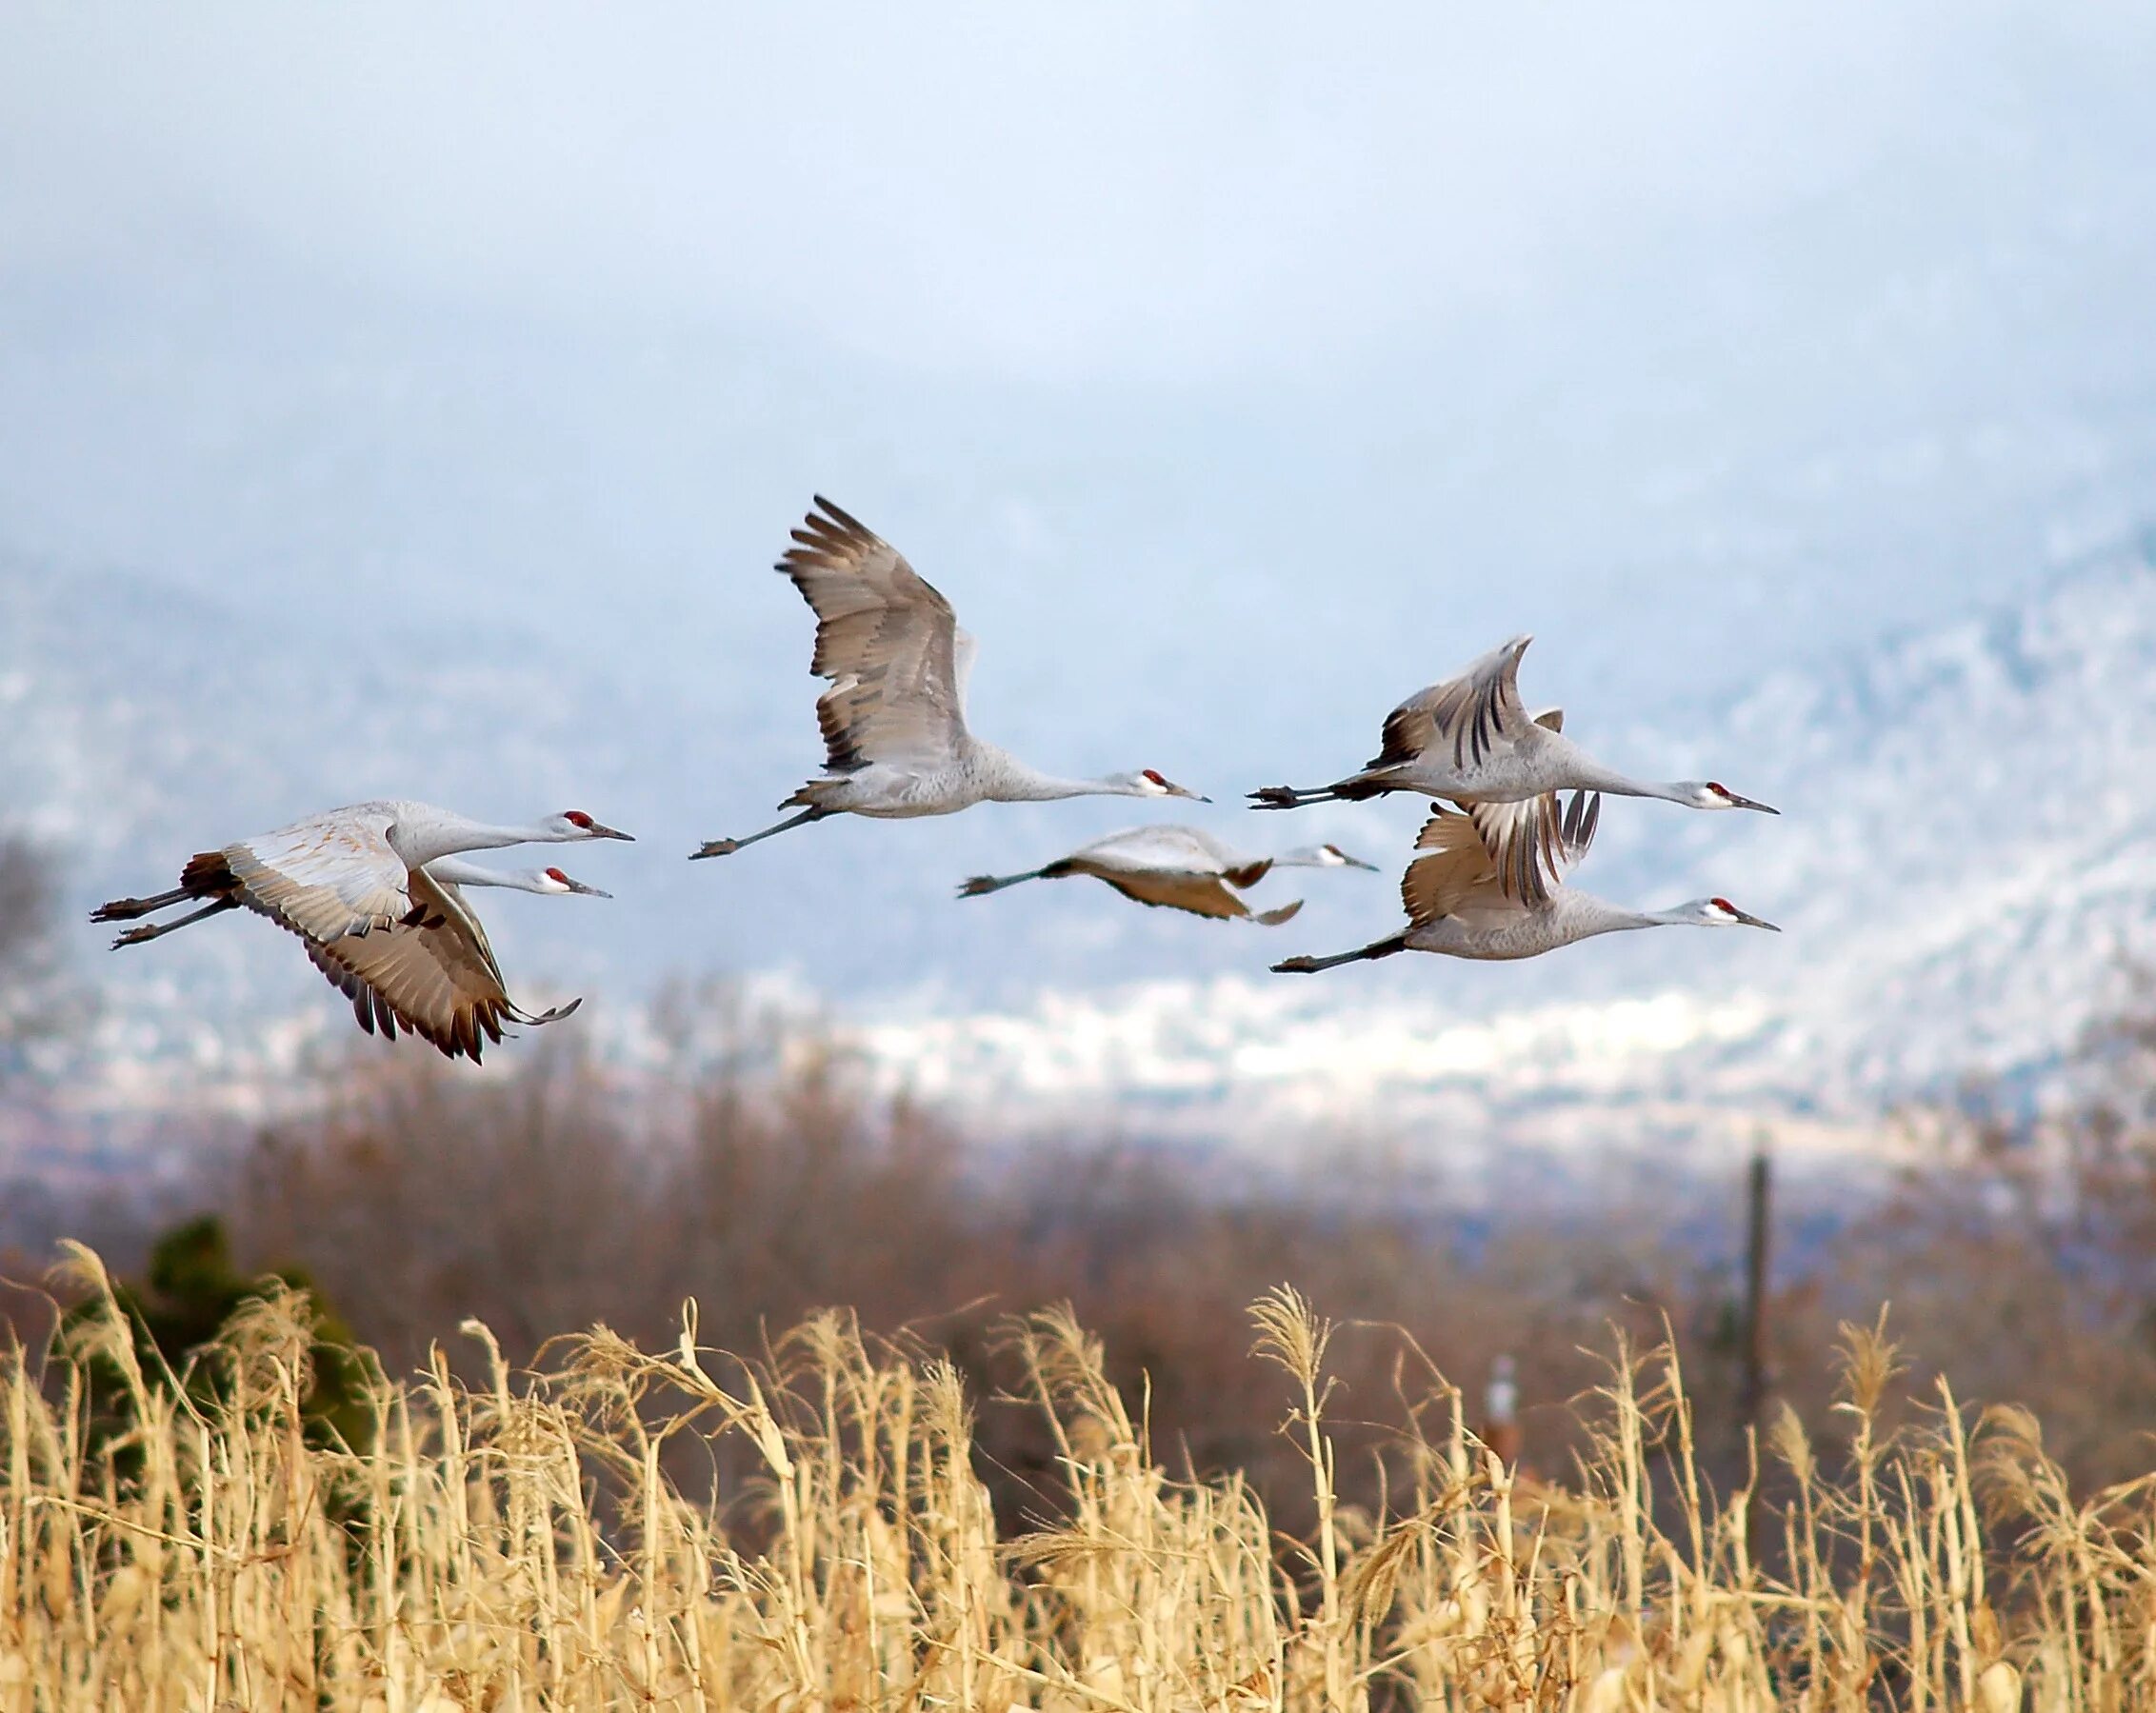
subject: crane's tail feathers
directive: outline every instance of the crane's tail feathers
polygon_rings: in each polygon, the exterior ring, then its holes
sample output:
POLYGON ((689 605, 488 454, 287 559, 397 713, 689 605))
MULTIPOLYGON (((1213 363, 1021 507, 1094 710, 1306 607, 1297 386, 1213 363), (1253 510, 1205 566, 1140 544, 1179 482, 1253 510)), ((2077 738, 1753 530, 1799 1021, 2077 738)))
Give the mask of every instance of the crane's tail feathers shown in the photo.
POLYGON ((1252 916, 1250 920, 1267 926, 1279 926, 1293 918, 1303 906, 1305 901, 1298 899, 1277 907, 1252 916))
POLYGON ((183 867, 178 887, 148 898, 126 898, 108 902, 91 911, 90 920, 96 923, 131 920, 191 899, 208 899, 237 891, 238 884, 222 850, 195 854, 183 867))
POLYGON ((832 794, 843 790, 852 782, 843 775, 859 771, 864 763, 841 769, 842 776, 818 778, 807 782, 777 806, 780 809, 802 808, 815 809, 819 814, 840 812, 828 801, 832 794))
POLYGON ((1274 973, 1311 973, 1360 961, 1379 959, 1407 949, 1406 936, 1402 933, 1354 950, 1324 957, 1300 956, 1288 959, 1271 966, 1274 973))

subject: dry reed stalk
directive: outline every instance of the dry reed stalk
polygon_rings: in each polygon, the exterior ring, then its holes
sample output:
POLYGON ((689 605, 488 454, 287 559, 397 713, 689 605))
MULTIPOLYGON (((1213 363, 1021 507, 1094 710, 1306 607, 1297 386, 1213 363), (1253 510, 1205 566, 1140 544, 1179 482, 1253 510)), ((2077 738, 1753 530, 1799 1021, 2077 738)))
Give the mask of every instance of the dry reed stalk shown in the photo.
POLYGON ((413 1380, 372 1379, 370 1449, 321 1445, 302 1431, 310 1320, 289 1293, 251 1306, 196 1364, 221 1380, 190 1400, 177 1376, 143 1368, 94 1256, 75 1261, 97 1306, 40 1384, 19 1351, 0 1359, 0 1713, 115 1707, 349 1709, 406 1713, 552 1708, 1014 1709, 1088 1713, 1287 1708, 1619 1709, 2125 1709, 2156 1700, 2156 1474, 2077 1501, 2026 1412, 1995 1409, 1971 1422, 1950 1390, 1894 1428, 1896 1352, 1880 1326, 1846 1329, 1838 1447, 1822 1448, 1787 1414, 1768 1432, 1777 1468, 1718 1504, 1703 1476, 1677 1353, 1616 1344, 1606 1384, 1584 1400, 1587 1453, 1563 1484, 1523 1478, 1475 1443, 1442 1375, 1406 1404, 1386 1503, 1372 1515, 1339 1503, 1327 1322, 1285 1287, 1254 1305, 1258 1353, 1288 1377, 1287 1431, 1308 1465, 1317 1520, 1308 1539, 1276 1541, 1250 1488, 1234 1474, 1171 1478, 1153 1452, 1146 1413, 1108 1382, 1102 1350, 1063 1309, 1011 1323, 1006 1344, 1055 1449, 1057 1490, 1032 1518, 999 1523, 974 1464, 974 1401, 932 1350, 867 1339, 848 1315, 818 1314, 753 1362, 700 1348, 692 1304, 674 1349, 646 1353, 602 1328, 554 1343, 532 1376, 514 1375, 479 1326, 480 1380, 462 1384, 442 1353, 413 1380), (90 1363, 119 1376, 114 1420, 90 1419, 90 1363), (723 1478, 701 1499, 673 1474, 693 1452, 723 1478), (1780 1528, 1763 1561, 1749 1544, 1749 1513, 1771 1506, 1780 1528))

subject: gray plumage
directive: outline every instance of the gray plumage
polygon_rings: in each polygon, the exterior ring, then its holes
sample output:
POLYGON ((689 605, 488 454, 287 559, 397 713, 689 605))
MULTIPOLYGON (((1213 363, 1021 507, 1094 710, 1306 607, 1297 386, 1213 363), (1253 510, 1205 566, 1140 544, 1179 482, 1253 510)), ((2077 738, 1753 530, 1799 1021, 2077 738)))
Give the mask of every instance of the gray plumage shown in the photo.
POLYGON ((1375 868, 1330 845, 1302 847, 1276 857, 1250 857, 1235 852, 1203 829, 1178 825, 1135 827, 1108 835, 1038 869, 1003 877, 976 876, 960 886, 960 897, 982 896, 1031 880, 1090 875, 1137 902, 1217 919, 1247 920, 1269 926, 1285 923, 1303 907, 1301 899, 1264 912, 1253 912, 1237 893, 1258 884, 1272 868, 1289 866, 1375 868))
POLYGON ((1256 808, 1289 808, 1325 801, 1362 799, 1407 790, 1467 805, 1506 803, 1540 805, 1533 813, 1505 821, 1493 858, 1505 892, 1534 904, 1545 901, 1564 867, 1554 793, 1570 790, 1660 799, 1707 810, 1741 808, 1778 813, 1712 781, 1649 782, 1633 780, 1598 763, 1564 735, 1561 708, 1530 716, 1519 694, 1516 674, 1531 637, 1520 636, 1476 661, 1456 676, 1422 690, 1394 708, 1385 722, 1381 751, 1359 771, 1322 787, 1269 787, 1249 794, 1256 808))
POLYGON ((114 942, 115 948, 150 943, 178 929, 244 906, 299 937, 311 962, 352 1001, 361 1026, 393 1037, 398 1023, 433 1043, 447 1055, 479 1057, 483 1039, 500 1040, 500 1020, 542 1024, 575 1007, 543 1015, 523 1013, 509 1001, 483 928, 458 890, 458 882, 550 893, 594 892, 553 869, 505 875, 456 861, 456 853, 515 845, 629 838, 575 809, 522 826, 495 826, 407 799, 348 805, 193 857, 183 867, 178 887, 158 895, 110 901, 91 913, 94 922, 132 921, 187 902, 198 906, 180 917, 126 930, 114 942))
POLYGON ((1526 901, 1504 887, 1498 854, 1523 819, 1556 825, 1554 858, 1560 879, 1586 855, 1599 822, 1600 797, 1578 792, 1562 810, 1557 804, 1481 805, 1465 811, 1441 806, 1427 821, 1416 847, 1427 853, 1410 862, 1402 879, 1402 899, 1410 922, 1405 930, 1355 950, 1322 958, 1295 957, 1272 966, 1276 972, 1306 973, 1413 950, 1480 961, 1509 961, 1536 956, 1601 934, 1659 926, 1750 926, 1778 931, 1773 925, 1744 913, 1723 897, 1698 900, 1663 911, 1634 911, 1559 884, 1550 885, 1541 901, 1526 901))
POLYGON ((1043 774, 969 731, 964 696, 976 647, 944 596, 917 574, 893 548, 830 502, 820 496, 777 568, 792 581, 818 617, 811 672, 829 681, 816 707, 826 747, 825 776, 805 784, 779 807, 801 812, 751 836, 706 842, 692 857, 720 857, 775 834, 842 812, 882 819, 955 813, 982 802, 1044 801, 1088 795, 1198 798, 1152 769, 1083 780, 1043 774))

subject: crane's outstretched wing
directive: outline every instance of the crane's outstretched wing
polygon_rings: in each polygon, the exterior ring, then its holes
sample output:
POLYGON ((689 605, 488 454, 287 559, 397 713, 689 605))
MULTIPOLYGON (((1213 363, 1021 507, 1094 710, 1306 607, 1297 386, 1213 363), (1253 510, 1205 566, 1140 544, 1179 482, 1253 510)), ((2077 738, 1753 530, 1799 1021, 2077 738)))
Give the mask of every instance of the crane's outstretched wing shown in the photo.
POLYGON ((398 1025, 428 1041, 451 1059, 464 1055, 479 1063, 486 1041, 501 1041, 503 1020, 538 1026, 570 1014, 580 1000, 537 1015, 526 1013, 509 1001, 499 967, 483 927, 456 886, 419 869, 410 873, 411 911, 389 930, 308 944, 309 956, 326 977, 350 999, 362 1028, 394 1040, 398 1025))
POLYGON ((1128 898, 1150 906, 1167 907, 1208 918, 1254 921, 1270 926, 1289 919, 1300 906, 1301 901, 1261 914, 1252 912, 1222 876, 1155 871, 1129 872, 1088 866, 1073 867, 1072 872, 1090 873, 1128 898))
POLYGON ((1504 896, 1489 852, 1467 813, 1442 805, 1433 811, 1417 837, 1416 849, 1428 852, 1409 863, 1401 882, 1402 901, 1412 925, 1421 926, 1458 914, 1471 904, 1493 902, 1516 909, 1525 908, 1504 896))
POLYGON ((312 943, 385 930, 412 908, 406 865, 387 841, 393 818, 388 811, 356 813, 349 810, 310 819, 230 846, 217 853, 229 870, 242 903, 312 943))
POLYGON ((791 579, 819 618, 811 672, 831 681, 818 700, 818 717, 827 747, 826 771, 847 775, 875 762, 931 767, 951 760, 965 740, 964 688, 976 645, 958 627, 949 602, 916 573, 894 548, 828 500, 819 496, 777 568, 791 579))
POLYGON ((1599 823, 1600 792, 1573 792, 1568 807, 1555 791, 1519 802, 1468 805, 1466 810, 1489 855, 1501 887, 1508 895, 1533 906, 1547 903, 1550 892, 1586 854, 1599 823))
POLYGON ((1523 634, 1472 663, 1461 674, 1422 690, 1394 708, 1385 722, 1381 752, 1366 766, 1366 773, 1411 763, 1440 744, 1450 744, 1456 767, 1483 761, 1498 739, 1516 733, 1528 718, 1518 692, 1517 675, 1520 660, 1532 639, 1523 634))
POLYGON ((1477 806, 1466 810, 1441 806, 1424 825, 1416 847, 1431 853, 1410 864, 1402 881, 1403 902, 1415 924, 1471 914, 1489 920, 1524 913, 1547 902, 1547 891, 1529 899, 1507 885, 1497 850, 1483 828, 1495 817, 1527 827, 1511 843, 1515 853, 1534 853, 1537 838, 1548 837, 1549 887, 1586 853, 1599 827, 1600 793, 1574 792, 1568 806, 1561 806, 1556 792, 1522 804, 1477 806))

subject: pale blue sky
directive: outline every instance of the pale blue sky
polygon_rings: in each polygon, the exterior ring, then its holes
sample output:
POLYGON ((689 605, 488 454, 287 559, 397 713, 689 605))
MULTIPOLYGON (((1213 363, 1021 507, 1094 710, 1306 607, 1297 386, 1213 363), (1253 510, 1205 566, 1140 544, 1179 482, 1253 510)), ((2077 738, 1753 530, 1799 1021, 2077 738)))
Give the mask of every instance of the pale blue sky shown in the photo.
MULTIPOLYGON (((14 5, 0 22, 0 543, 70 563, 109 563, 293 618, 324 635, 508 622, 706 715, 698 751, 741 742, 725 776, 682 781, 669 844, 750 827, 816 764, 807 611, 768 568, 816 488, 896 540, 982 638, 976 724, 1054 770, 1158 767, 1219 795, 1359 762, 1391 701, 1517 630, 1537 632, 1530 694, 1567 703, 1587 732, 1965 606, 2147 519, 2156 484, 2156 10, 2144 5, 1367 7, 97 6, 14 5)), ((942 903, 950 881, 1121 824, 1099 804, 1048 823, 984 812, 954 827, 820 829, 706 890, 765 915, 893 851, 915 852, 877 897, 942 903)), ((842 931, 874 963, 876 925, 789 924, 786 946, 842 931)), ((622 729, 657 752, 680 742, 628 702, 622 729)), ((1772 754, 1714 765, 1771 796, 1772 754)))
POLYGON ((1320 685, 1410 685, 1521 627, 1543 635, 1543 664, 1626 695, 1667 675, 1744 676, 1761 654, 1838 640, 2028 574, 2058 546, 2127 521, 2150 485, 2156 278, 2156 14, 2146 7, 1920 6, 1306 9, 1282 5, 1068 8, 14 7, 0 33, 0 534, 41 552, 98 559, 325 614, 505 612, 557 640, 764 678, 763 650, 805 647, 804 616, 762 568, 817 487, 879 525, 952 593, 988 646, 979 693, 1084 647, 1087 679, 1108 688, 1174 672, 1216 695, 1308 648, 1320 685))

